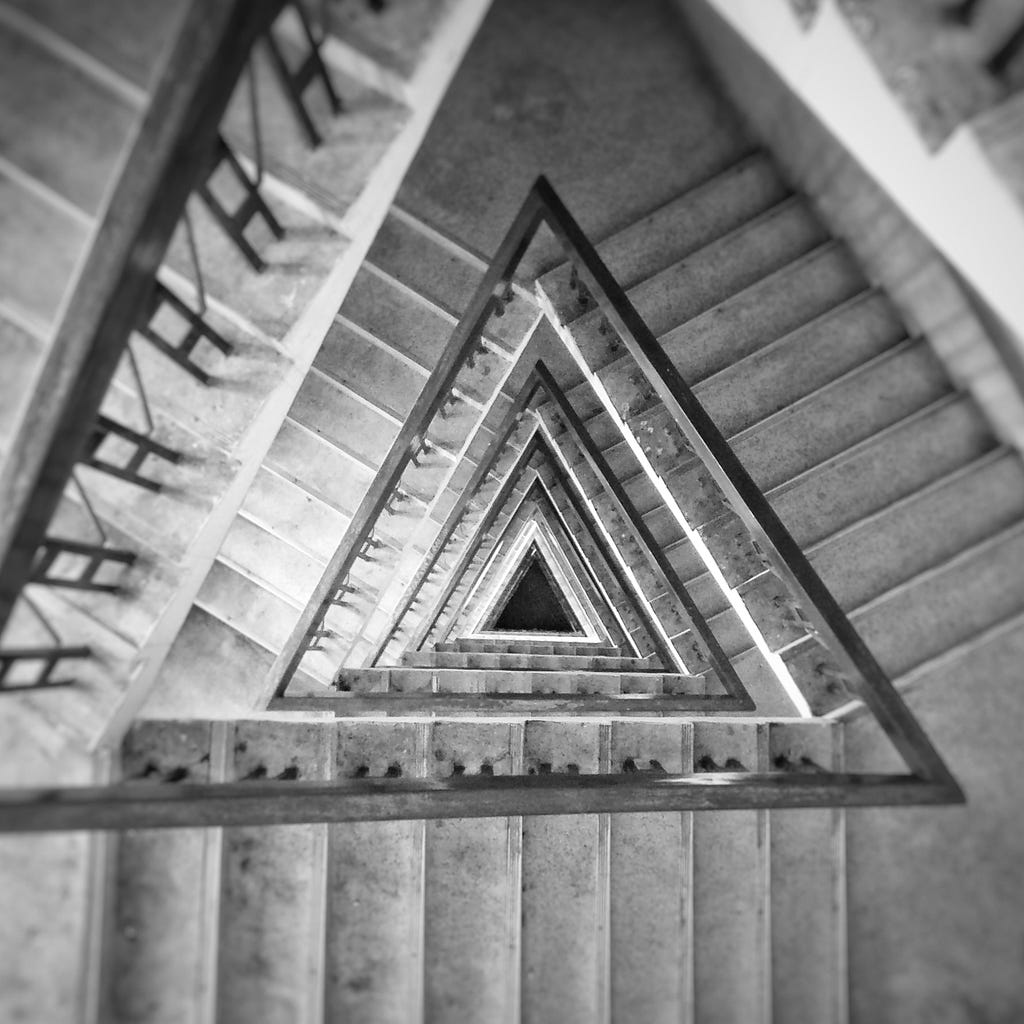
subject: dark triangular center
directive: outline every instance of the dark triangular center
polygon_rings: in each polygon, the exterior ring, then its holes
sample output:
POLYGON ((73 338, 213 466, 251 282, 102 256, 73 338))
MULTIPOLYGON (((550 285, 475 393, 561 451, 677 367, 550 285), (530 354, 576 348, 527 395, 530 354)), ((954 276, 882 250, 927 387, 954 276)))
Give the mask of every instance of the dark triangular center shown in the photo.
POLYGON ((524 567, 489 629, 501 631, 538 631, 558 633, 580 633, 578 622, 557 588, 539 555, 534 552, 524 561, 524 567))

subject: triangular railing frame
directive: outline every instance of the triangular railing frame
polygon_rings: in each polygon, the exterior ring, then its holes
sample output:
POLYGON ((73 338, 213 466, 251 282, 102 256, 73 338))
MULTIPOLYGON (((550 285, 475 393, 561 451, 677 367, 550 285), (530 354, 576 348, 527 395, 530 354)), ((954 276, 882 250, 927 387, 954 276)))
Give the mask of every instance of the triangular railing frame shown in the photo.
POLYGON ((936 787, 943 801, 962 801, 962 791, 943 760, 829 590, 685 381, 546 178, 541 175, 534 183, 457 326, 430 379, 414 405, 313 596, 269 674, 270 691, 280 698, 303 656, 306 640, 328 612, 332 594, 354 566, 364 535, 368 535, 409 462, 420 449, 430 423, 446 401, 460 368, 478 347, 485 324, 495 311, 503 312, 517 269, 541 226, 553 232, 577 276, 648 381, 777 576, 784 582, 860 699, 872 713, 911 772, 907 781, 936 787))
POLYGON ((878 663, 598 255, 546 179, 536 180, 425 388, 417 400, 269 678, 269 695, 283 690, 302 657, 307 639, 319 626, 409 462, 422 450, 427 427, 446 401, 460 367, 477 347, 485 320, 505 303, 517 267, 542 224, 552 229, 581 280, 729 502, 850 677, 851 683, 910 769, 910 774, 746 772, 672 775, 644 773, 513 776, 456 776, 446 779, 385 778, 319 782, 265 780, 201 785, 125 782, 107 786, 0 790, 0 831, 87 830, 569 814, 958 803, 966 800, 962 789, 878 663))
MULTIPOLYGON (((621 486, 589 433, 542 359, 538 359, 527 382, 509 413, 516 412, 520 402, 533 401, 540 392, 554 404, 565 421, 569 434, 598 478, 605 493, 614 504, 653 568, 664 578, 669 592, 679 604, 695 635, 700 641, 709 666, 715 671, 729 699, 713 710, 753 711, 754 704, 740 678, 673 567, 621 486)), ((444 609, 500 509, 526 469, 533 450, 527 456, 525 447, 480 523, 474 528, 471 541, 465 548, 445 587, 412 637, 409 649, 422 648, 428 634, 444 609)), ((532 440, 535 447, 541 447, 574 505, 574 509, 587 523, 592 536, 601 536, 587 507, 585 497, 563 468, 552 443, 539 431, 532 440)), ((644 622, 666 666, 681 665, 679 656, 664 637, 652 617, 643 612, 644 622)), ((484 461, 496 458, 497 437, 484 461)), ((633 606, 638 612, 645 606, 642 598, 636 597, 633 606)), ((627 588, 632 596, 632 585, 627 588)))
POLYGON ((563 638, 568 642, 587 641, 624 648, 625 634, 615 643, 621 628, 609 603, 607 609, 600 609, 587 591, 587 584, 593 585, 593 575, 570 540, 556 515, 534 469, 526 492, 491 545, 491 549, 473 585, 475 593, 466 595, 445 626, 445 641, 454 641, 461 637, 501 635, 513 631, 498 625, 516 590, 535 562, 571 624, 574 618, 579 628, 575 633, 548 632, 563 638), (583 605, 583 616, 576 608, 583 605))

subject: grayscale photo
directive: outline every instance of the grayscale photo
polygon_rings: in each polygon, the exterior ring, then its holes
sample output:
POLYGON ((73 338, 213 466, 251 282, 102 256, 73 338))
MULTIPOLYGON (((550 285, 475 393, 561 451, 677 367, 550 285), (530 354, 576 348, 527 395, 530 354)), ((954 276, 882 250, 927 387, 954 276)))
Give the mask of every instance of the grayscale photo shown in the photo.
POLYGON ((0 0, 0 1024, 1023 1024, 1024 1004, 1024 0, 0 0))

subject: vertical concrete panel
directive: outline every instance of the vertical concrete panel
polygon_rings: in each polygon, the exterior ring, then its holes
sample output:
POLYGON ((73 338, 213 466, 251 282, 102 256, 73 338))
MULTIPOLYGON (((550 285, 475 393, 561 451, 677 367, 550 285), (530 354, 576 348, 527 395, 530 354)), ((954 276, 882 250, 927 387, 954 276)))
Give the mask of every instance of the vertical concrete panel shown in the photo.
MULTIPOLYGON (((589 1024, 598 1019, 601 952, 599 917, 603 902, 599 893, 599 815, 592 815, 528 817, 523 822, 522 902, 522 1021, 526 1024, 545 1024, 551 1020, 569 1024, 589 1024)), ((530 721, 525 724, 524 766, 527 773, 599 772, 599 723, 530 721)))
MULTIPOLYGON (((219 857, 219 830, 188 829, 128 830, 117 837, 113 855, 115 884, 113 919, 107 931, 108 949, 104 959, 103 1021, 163 1024, 193 1019, 207 978, 204 972, 210 937, 205 930, 204 903, 218 898, 205 887, 211 858, 219 857)), ((139 722, 126 737, 121 766, 126 779, 203 782, 211 780, 211 730, 209 722, 139 722)))
MULTIPOLYGON (((508 997, 507 914, 510 898, 508 821, 503 818, 438 820, 426 822, 425 911, 425 1020, 442 1024, 493 1024, 505 1018, 508 997)), ((428 757, 431 774, 445 775, 460 770, 475 775, 484 764, 495 774, 511 773, 510 725, 479 722, 434 724, 428 757)))
MULTIPOLYGON (((771 973, 773 1019, 777 1021, 814 1021, 823 1024, 842 1024, 846 1021, 845 902, 845 850, 844 813, 839 809, 770 811, 771 973)), ((769 761, 773 770, 801 771, 842 770, 841 728, 831 723, 807 721, 798 725, 775 724, 769 725, 769 761)))
MULTIPOLYGON (((673 1024, 692 1019, 691 857, 692 813, 676 814, 620 814, 611 816, 610 850, 611 1020, 643 1020, 647 1024, 673 1024)), ((661 769, 674 775, 692 771, 692 730, 686 723, 642 721, 614 721, 611 730, 611 771, 661 769)))
MULTIPOLYGON (((767 920, 767 845, 766 812, 758 811, 695 812, 693 830, 695 1019, 702 1024, 755 1024, 769 1020, 767 920)), ((757 771, 763 759, 761 727, 751 723, 708 722, 694 724, 694 758, 697 771, 722 770, 742 770, 731 762, 736 761, 747 771, 757 771)))
MULTIPOLYGON (((286 1024, 319 1019, 322 983, 324 872, 327 827, 323 825, 290 825, 284 826, 231 828, 224 831, 216 1016, 217 1024, 232 1024, 255 1021, 286 1024)), ((333 766, 333 722, 252 720, 236 725, 230 776, 235 779, 291 779, 311 781, 330 779, 333 766)))
MULTIPOLYGON (((423 822, 358 822, 330 827, 329 847, 326 995, 326 1020, 358 1024, 417 1024, 421 1020, 423 896, 422 886, 423 822)), ((412 777, 423 775, 423 735, 427 726, 408 722, 346 721, 338 724, 337 775, 339 779, 396 774, 412 777)))

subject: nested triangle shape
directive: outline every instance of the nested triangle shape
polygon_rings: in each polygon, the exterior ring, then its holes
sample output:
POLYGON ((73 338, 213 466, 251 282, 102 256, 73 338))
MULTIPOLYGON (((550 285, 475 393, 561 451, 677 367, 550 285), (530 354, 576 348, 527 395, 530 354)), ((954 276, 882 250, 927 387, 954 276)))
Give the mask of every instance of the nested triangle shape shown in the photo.
MULTIPOLYGON (((778 662, 778 680, 800 694, 805 716, 812 713, 806 694, 817 695, 825 686, 860 699, 881 725, 911 774, 836 776, 833 784, 843 787, 871 786, 880 794, 902 785, 900 802, 950 801, 961 794, 945 763, 820 576, 686 381, 672 355, 664 348, 546 179, 537 179, 459 323, 435 371, 401 431, 356 518, 361 529, 340 547, 269 679, 279 695, 301 657, 304 638, 322 636, 324 617, 362 552, 364 521, 370 528, 437 413, 446 402, 460 368, 473 359, 489 316, 502 316, 515 275, 539 229, 552 229, 568 260, 561 268, 575 313, 564 319, 543 286, 538 285, 547 335, 554 335, 552 365, 567 354, 641 464, 641 475, 653 484, 691 541, 699 541, 712 578, 730 591, 730 601, 752 634, 761 630, 746 597, 759 598, 771 635, 759 632, 762 652, 778 662), (815 661, 798 686, 790 672, 789 648, 799 644, 815 661), (661 416, 668 443, 643 446, 636 431, 651 430, 651 413, 661 416), (632 393, 618 381, 616 398, 604 373, 614 363, 627 374, 632 393), (694 475, 668 483, 680 459, 698 467, 694 475), (691 506, 707 505, 695 527, 689 524, 691 506), (764 578, 740 595, 739 587, 762 574, 764 578)), ((555 411, 538 412, 563 468, 581 471, 584 497, 596 490, 610 496, 611 514, 599 518, 606 535, 629 535, 688 619, 698 652, 710 657, 731 695, 750 706, 748 694, 658 542, 631 505, 622 474, 608 464, 603 451, 540 358, 533 372, 555 411)), ((789 784, 783 806, 817 801, 816 786, 789 784)), ((417 625, 415 643, 423 644, 423 630, 417 625)))
POLYGON ((532 480, 508 521, 494 539, 490 551, 471 588, 439 635, 449 640, 490 626, 515 580, 512 574, 522 566, 529 547, 536 546, 545 560, 543 568, 553 572, 585 639, 613 648, 624 657, 654 658, 652 664, 672 667, 657 656, 657 646, 638 617, 628 611, 636 599, 625 593, 587 521, 581 520, 556 479, 550 482, 561 504, 557 502, 541 478, 544 471, 550 479, 553 468, 545 463, 542 449, 538 446, 524 480, 532 480))
POLYGON ((500 632, 534 632, 583 635, 582 629, 566 597, 556 582, 538 547, 534 545, 526 553, 516 570, 509 589, 484 626, 485 630, 500 632))

